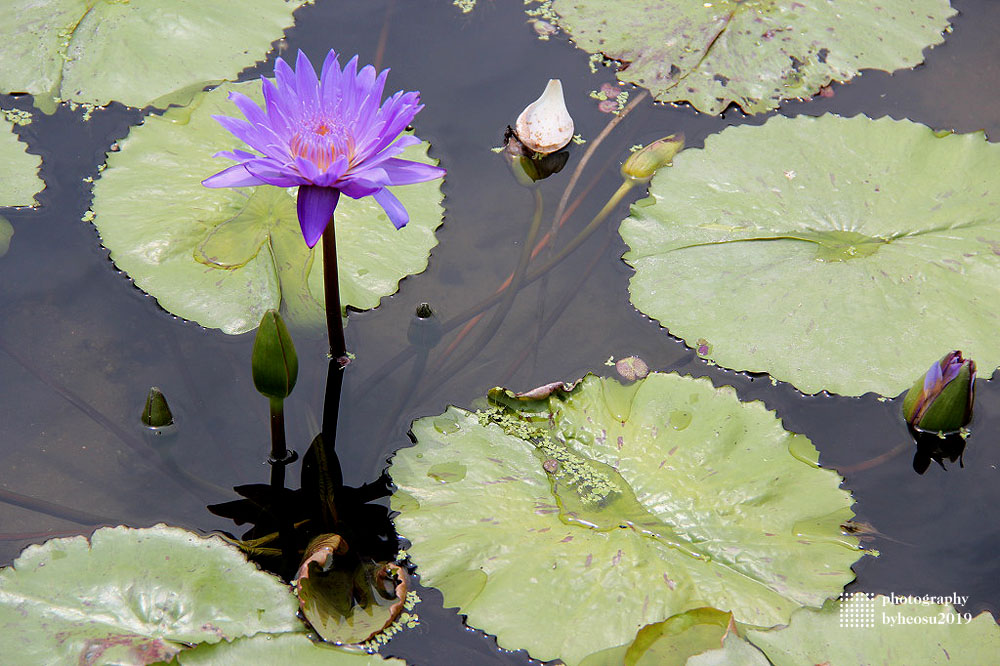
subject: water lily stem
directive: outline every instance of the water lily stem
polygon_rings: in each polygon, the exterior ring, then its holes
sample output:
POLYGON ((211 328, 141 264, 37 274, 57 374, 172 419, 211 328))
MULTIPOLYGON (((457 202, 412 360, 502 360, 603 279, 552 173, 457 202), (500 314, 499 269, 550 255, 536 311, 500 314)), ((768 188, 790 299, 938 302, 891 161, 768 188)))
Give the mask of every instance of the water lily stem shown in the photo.
POLYGON ((271 468, 270 482, 272 487, 276 492, 280 492, 284 489, 285 475, 288 454, 285 437, 283 401, 276 399, 270 399, 270 408, 271 451, 269 461, 271 468))
POLYGON ((342 365, 346 365, 348 359, 344 334, 340 297, 335 225, 332 216, 330 222, 322 236, 322 245, 323 251, 325 304, 330 352, 332 358, 342 365))

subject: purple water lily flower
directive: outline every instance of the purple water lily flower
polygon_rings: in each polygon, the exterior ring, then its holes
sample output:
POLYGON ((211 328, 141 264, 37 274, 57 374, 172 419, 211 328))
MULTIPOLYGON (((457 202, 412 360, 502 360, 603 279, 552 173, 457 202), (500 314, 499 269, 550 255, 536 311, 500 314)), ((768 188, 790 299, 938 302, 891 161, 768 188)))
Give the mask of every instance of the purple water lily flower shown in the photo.
POLYGON ((418 92, 397 92, 380 105, 388 69, 378 74, 370 64, 358 72, 356 55, 341 72, 335 51, 331 50, 325 60, 319 80, 308 58, 299 50, 295 71, 281 58, 276 61, 274 82, 262 78, 265 111, 241 92, 228 95, 247 119, 213 116, 230 132, 260 154, 242 150, 224 151, 215 154, 240 162, 202 181, 206 187, 235 187, 267 184, 282 187, 298 186, 297 211, 302 233, 309 248, 315 246, 330 222, 341 193, 355 199, 372 195, 398 230, 410 221, 405 207, 386 187, 418 183, 444 176, 445 169, 396 157, 407 147, 421 142, 415 136, 399 136, 422 107, 418 92))

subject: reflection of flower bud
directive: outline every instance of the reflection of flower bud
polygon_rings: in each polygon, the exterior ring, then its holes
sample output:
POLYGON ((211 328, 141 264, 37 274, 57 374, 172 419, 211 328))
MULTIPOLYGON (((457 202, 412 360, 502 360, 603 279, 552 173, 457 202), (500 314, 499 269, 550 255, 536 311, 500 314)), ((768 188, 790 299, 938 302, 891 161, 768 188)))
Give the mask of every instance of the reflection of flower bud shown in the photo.
POLYGON ((141 416, 141 420, 144 425, 150 428, 163 428, 173 423, 173 415, 161 390, 157 387, 151 387, 141 416))
POLYGON ((266 312, 262 318, 257 332, 252 353, 252 375, 255 386, 261 394, 273 400, 283 400, 290 394, 296 384, 298 367, 296 352, 289 333, 282 319, 276 310, 271 309, 266 312))
POLYGON ((903 404, 903 415, 908 424, 923 431, 948 433, 956 431, 968 424, 971 418, 974 399, 975 363, 971 360, 963 358, 960 351, 952 351, 932 365, 924 377, 920 378, 906 394, 903 404))
POLYGON ((648 181, 659 168, 670 164, 675 155, 684 148, 684 135, 680 133, 667 136, 651 143, 630 155, 623 165, 622 170, 623 177, 639 181, 648 181))
POLYGON ((554 152, 566 146, 574 135, 574 123, 566 107, 560 80, 551 78, 541 96, 523 110, 516 122, 516 133, 521 142, 536 153, 546 154, 554 152))

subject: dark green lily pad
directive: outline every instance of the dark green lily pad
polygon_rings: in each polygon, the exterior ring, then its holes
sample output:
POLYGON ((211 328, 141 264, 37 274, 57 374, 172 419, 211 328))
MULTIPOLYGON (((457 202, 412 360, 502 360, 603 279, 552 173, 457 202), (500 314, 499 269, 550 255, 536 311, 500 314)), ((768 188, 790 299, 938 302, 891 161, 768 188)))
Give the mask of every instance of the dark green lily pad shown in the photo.
MULTIPOLYGON (((26 145, 20 141, 13 132, 13 123, 0 117, 0 206, 33 206, 37 204, 34 196, 43 189, 44 184, 38 176, 38 171, 41 164, 41 157, 26 153, 26 145)), ((0 242, 3 241, 3 230, 0 228, 0 242)), ((5 237, 8 243, 12 229, 5 237)))
POLYGON ((715 388, 708 380, 654 373, 628 386, 589 375, 572 390, 555 384, 519 399, 499 389, 490 392, 495 407, 478 414, 451 407, 443 415, 416 420, 412 429, 418 445, 398 452, 390 470, 398 489, 392 500, 398 531, 413 543, 409 551, 424 584, 441 589, 446 605, 458 607, 472 625, 496 636, 502 648, 526 648, 534 658, 578 663, 589 655, 634 641, 639 628, 706 606, 732 612, 737 621, 764 627, 782 623, 801 605, 818 607, 854 577, 849 567, 861 554, 855 538, 842 536, 840 525, 851 516, 851 499, 836 473, 818 467, 816 450, 804 436, 787 432, 762 403, 740 403, 731 387, 715 388))
POLYGON ((150 529, 101 528, 89 539, 79 537, 56 539, 26 549, 10 567, 0 570, 0 630, 6 638, 0 642, 0 662, 7 664, 108 663, 144 664, 168 659, 191 643, 217 643, 263 632, 278 633, 303 630, 296 616, 297 605, 287 586, 271 575, 261 572, 235 549, 218 538, 204 538, 181 529, 161 525, 150 529))
POLYGON ((979 666, 996 662, 1000 649, 1000 628, 990 613, 984 612, 975 617, 957 613, 950 604, 894 603, 888 598, 880 595, 872 599, 873 611, 869 622, 867 614, 842 615, 840 601, 829 601, 821 611, 802 610, 794 614, 789 627, 772 631, 747 631, 747 640, 758 646, 775 666, 797 666, 801 664, 929 664, 946 663, 950 666, 979 666))
POLYGON ((58 102, 65 101, 102 106, 114 101, 140 108, 150 105, 162 107, 188 98, 206 84, 234 78, 243 69, 264 58, 271 46, 293 22, 292 12, 312 0, 244 0, 237 7, 227 0, 128 0, 36 0, 32 2, 0 2, 0 41, 5 45, 0 55, 0 91, 32 94, 39 109, 51 114, 58 102))
MULTIPOLYGON (((242 148, 242 144, 218 124, 211 115, 239 115, 236 107, 225 98, 235 89, 261 102, 260 82, 227 84, 197 97, 191 105, 148 118, 122 142, 120 152, 112 153, 95 189, 93 209, 85 218, 93 220, 115 263, 170 313, 234 335, 256 328, 265 310, 278 307, 290 326, 325 326, 321 250, 305 246, 295 211, 295 190, 265 186, 250 188, 212 189, 200 185, 202 180, 232 163, 211 157, 217 151, 242 148)), ((356 200, 342 196, 335 215, 342 306, 361 310, 374 308, 382 297, 395 292, 402 277, 425 269, 442 215, 440 180, 391 189, 411 214, 410 223, 398 232, 372 197, 356 200)), ((426 142, 407 149, 401 157, 430 163, 426 142)))
POLYGON ((293 634, 274 635, 259 634, 250 638, 239 639, 230 643, 220 643, 213 645, 202 645, 179 654, 177 662, 183 666, 229 666, 249 664, 293 664, 297 666, 375 666, 385 664, 406 664, 400 659, 386 659, 376 654, 369 654, 359 649, 349 649, 314 643, 304 634, 293 634))
POLYGON ((955 14, 947 0, 884 0, 875 7, 867 0, 839 0, 835 2, 798 2, 794 0, 715 0, 706 3, 687 0, 631 0, 610 5, 604 0, 553 0, 551 6, 558 15, 557 20, 581 49, 623 62, 617 78, 649 89, 659 102, 689 102, 703 113, 718 114, 733 102, 750 114, 775 109, 782 100, 808 97, 833 81, 848 81, 864 69, 894 70, 913 67, 923 62, 923 49, 942 42, 949 18, 955 14))
POLYGON ((9 248, 10 242, 14 232, 13 228, 9 221, 6 218, 0 217, 0 257, 6 254, 9 248))
POLYGON ((677 615, 660 622, 641 628, 631 644, 593 654, 584 660, 580 666, 601 666, 607 664, 623 664, 627 666, 685 666, 691 657, 708 652, 721 649, 732 627, 732 615, 712 608, 701 608, 677 615))
POLYGON ((765 372, 809 394, 825 390, 849 396, 871 391, 890 397, 900 393, 948 350, 958 349, 987 371, 1000 363, 1000 314, 990 304, 1000 302, 1000 192, 995 179, 1000 170, 1000 146, 986 142, 982 133, 962 135, 939 133, 911 121, 828 116, 771 119, 761 127, 733 127, 707 139, 704 149, 686 149, 652 179, 649 199, 638 202, 619 230, 630 249, 623 258, 637 270, 629 285, 632 304, 711 360, 730 369, 765 372))

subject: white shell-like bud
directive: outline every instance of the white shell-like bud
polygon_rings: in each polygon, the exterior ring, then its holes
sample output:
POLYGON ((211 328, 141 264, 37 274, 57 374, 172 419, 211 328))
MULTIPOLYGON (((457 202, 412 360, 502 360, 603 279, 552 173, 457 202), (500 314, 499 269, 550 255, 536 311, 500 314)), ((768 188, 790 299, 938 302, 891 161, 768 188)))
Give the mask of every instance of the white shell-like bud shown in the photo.
POLYGON ((524 145, 540 154, 552 153, 566 146, 574 135, 574 123, 566 107, 561 82, 557 79, 550 79, 542 95, 534 102, 526 107, 517 119, 516 126, 517 137, 524 145))

